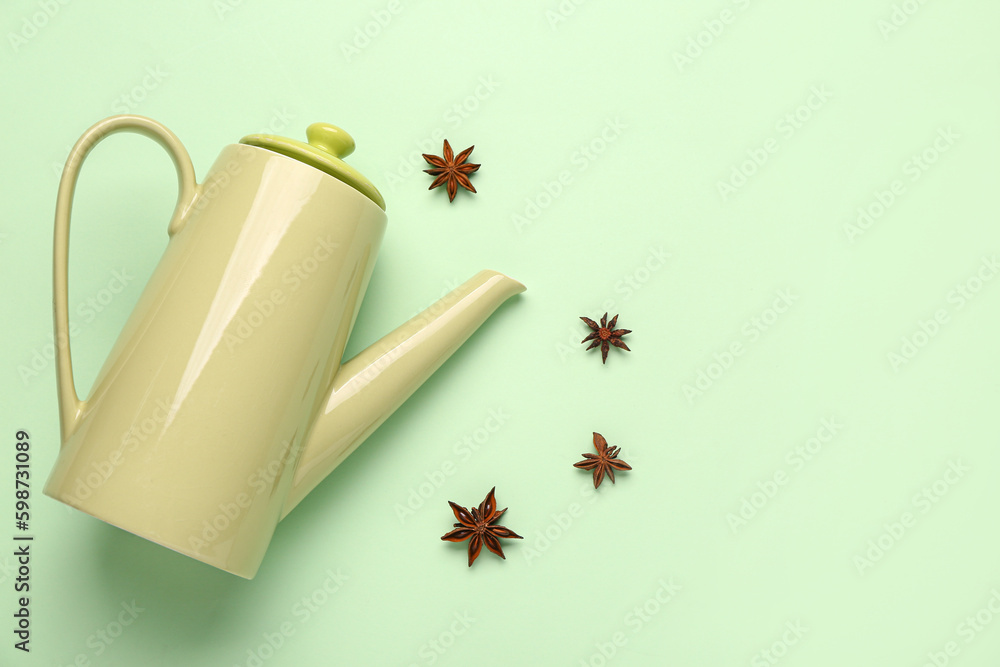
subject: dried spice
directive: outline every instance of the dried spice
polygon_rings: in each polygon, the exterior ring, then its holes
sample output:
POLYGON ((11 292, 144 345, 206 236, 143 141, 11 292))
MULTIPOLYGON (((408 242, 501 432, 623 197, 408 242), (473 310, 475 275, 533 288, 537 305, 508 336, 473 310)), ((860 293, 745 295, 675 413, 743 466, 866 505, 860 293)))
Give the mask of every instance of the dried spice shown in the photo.
POLYGON ((443 158, 423 153, 423 158, 434 168, 423 171, 437 177, 428 189, 433 189, 445 183, 449 198, 449 201, 453 201, 457 192, 457 186, 460 185, 467 190, 475 193, 476 189, 471 183, 469 175, 478 170, 481 165, 466 162, 475 146, 471 146, 455 156, 448 141, 444 139, 443 148, 443 158))
POLYGON ((609 314, 605 313, 599 324, 590 318, 584 317, 580 318, 594 331, 583 339, 582 343, 593 341, 586 349, 590 350, 600 345, 602 354, 602 363, 606 363, 609 350, 611 345, 627 351, 631 350, 620 338, 625 335, 631 333, 631 330, 623 329, 614 329, 618 318, 617 314, 608 323, 607 318, 609 314))
POLYGON ((601 434, 593 432, 593 442, 598 454, 583 453, 584 459, 572 465, 577 468, 593 471, 594 488, 598 488, 606 474, 612 483, 615 483, 614 470, 622 471, 631 470, 631 466, 617 457, 620 451, 620 447, 608 447, 607 441, 601 434))
POLYGON ((445 541, 461 542, 469 538, 468 555, 468 563, 470 567, 479 555, 483 544, 492 552, 505 559, 499 538, 512 539, 524 539, 504 526, 493 525, 503 514, 507 508, 496 510, 495 486, 487 495, 483 502, 476 508, 468 509, 448 501, 459 523, 454 523, 455 529, 440 538, 445 541))

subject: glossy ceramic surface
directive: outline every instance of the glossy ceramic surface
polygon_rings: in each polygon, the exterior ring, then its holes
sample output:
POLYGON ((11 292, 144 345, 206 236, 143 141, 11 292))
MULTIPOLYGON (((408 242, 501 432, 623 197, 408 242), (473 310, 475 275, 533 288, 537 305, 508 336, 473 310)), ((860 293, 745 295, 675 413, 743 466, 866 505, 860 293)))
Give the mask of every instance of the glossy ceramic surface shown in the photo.
POLYGON ((54 269, 55 317, 63 446, 44 493, 110 523, 222 569, 249 578, 256 573, 277 522, 413 392, 505 299, 524 289, 519 283, 494 272, 483 272, 341 367, 341 357, 370 277, 386 224, 385 212, 369 196, 306 163, 263 148, 240 144, 226 146, 201 185, 195 183, 191 160, 174 135, 152 120, 134 116, 110 118, 87 131, 71 154, 60 187, 56 218, 54 269), (138 131, 158 141, 173 155, 180 181, 177 209, 169 227, 171 240, 84 402, 75 394, 67 334, 67 253, 70 207, 79 168, 88 151, 103 137, 120 130, 138 131))

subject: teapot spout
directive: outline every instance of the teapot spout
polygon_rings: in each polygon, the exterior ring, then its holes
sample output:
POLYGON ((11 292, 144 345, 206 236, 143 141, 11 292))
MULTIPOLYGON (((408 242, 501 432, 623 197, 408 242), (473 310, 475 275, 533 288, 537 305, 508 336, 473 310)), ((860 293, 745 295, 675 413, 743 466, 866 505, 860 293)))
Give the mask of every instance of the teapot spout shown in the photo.
POLYGON ((300 452, 291 489, 283 509, 282 519, 390 415, 464 343, 473 332, 508 298, 525 290, 522 284, 498 272, 485 270, 480 272, 427 309, 343 364, 334 379, 323 406, 316 416, 300 452))

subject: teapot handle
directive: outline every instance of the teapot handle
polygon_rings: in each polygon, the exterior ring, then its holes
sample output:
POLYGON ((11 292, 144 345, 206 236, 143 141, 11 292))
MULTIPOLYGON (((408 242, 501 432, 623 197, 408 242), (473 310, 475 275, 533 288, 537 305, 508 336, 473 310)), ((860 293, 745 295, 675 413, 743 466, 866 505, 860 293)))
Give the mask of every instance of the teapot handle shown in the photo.
POLYGON ((68 255, 70 211, 81 164, 94 147, 107 136, 122 131, 136 132, 152 139, 161 145, 170 155, 177 171, 179 188, 177 201, 167 232, 171 237, 183 227, 190 209, 200 189, 195 180, 194 170, 189 154, 176 136, 162 124, 145 117, 134 115, 120 115, 107 118, 95 124, 82 135, 71 151, 63 171, 59 186, 55 213, 53 278, 55 346, 58 396, 60 410, 62 443, 64 444, 76 428, 87 404, 78 398, 73 377, 68 320, 68 255))

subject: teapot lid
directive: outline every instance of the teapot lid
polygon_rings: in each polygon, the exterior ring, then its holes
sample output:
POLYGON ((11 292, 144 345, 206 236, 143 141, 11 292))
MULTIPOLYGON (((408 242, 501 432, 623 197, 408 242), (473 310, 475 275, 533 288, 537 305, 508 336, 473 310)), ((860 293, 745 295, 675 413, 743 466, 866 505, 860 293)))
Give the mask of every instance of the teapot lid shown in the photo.
POLYGON ((261 134, 253 134, 242 138, 240 143, 267 149, 298 160, 316 168, 351 186, 366 196, 385 211, 385 203, 383 197, 371 182, 358 171, 341 159, 351 154, 355 148, 355 141, 346 131, 334 125, 325 123, 312 123, 306 130, 308 143, 275 135, 261 134))

